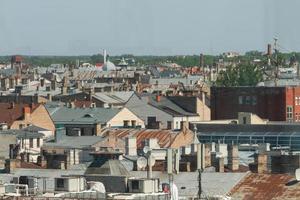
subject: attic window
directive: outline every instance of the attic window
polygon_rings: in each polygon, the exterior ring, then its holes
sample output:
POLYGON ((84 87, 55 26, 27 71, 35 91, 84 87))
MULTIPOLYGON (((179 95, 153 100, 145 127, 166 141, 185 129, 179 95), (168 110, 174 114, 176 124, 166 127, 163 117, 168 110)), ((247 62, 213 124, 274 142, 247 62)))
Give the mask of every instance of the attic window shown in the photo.
POLYGON ((94 116, 91 114, 86 114, 82 117, 87 118, 92 118, 94 116))

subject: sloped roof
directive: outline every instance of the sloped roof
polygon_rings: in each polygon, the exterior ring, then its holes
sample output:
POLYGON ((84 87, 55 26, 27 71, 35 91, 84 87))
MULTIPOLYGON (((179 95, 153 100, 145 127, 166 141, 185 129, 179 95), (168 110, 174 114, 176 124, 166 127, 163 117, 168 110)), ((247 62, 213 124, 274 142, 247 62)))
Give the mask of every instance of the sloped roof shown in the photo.
POLYGON ((22 130, 32 132, 45 131, 49 131, 46 129, 42 128, 38 126, 33 125, 29 125, 31 126, 28 126, 22 129, 22 130))
POLYGON ((162 148, 166 148, 170 147, 179 148, 177 147, 188 145, 193 143, 194 141, 194 133, 188 130, 185 133, 181 131, 180 132, 176 131, 169 130, 147 129, 107 129, 105 130, 104 130, 102 135, 105 136, 112 134, 117 137, 120 138, 132 137, 136 137, 137 143, 137 148, 143 148, 143 142, 147 139, 156 138, 159 146, 162 148))
POLYGON ((131 91, 118 91, 120 92, 103 93, 96 93, 92 96, 95 98, 105 103, 114 104, 125 104, 133 94, 135 92, 131 91))
POLYGON ((0 119, 0 123, 7 123, 10 127, 14 121, 21 119, 24 115, 24 110, 23 112, 24 107, 31 107, 31 112, 32 112, 40 105, 38 104, 34 104, 30 105, 26 104, 14 104, 14 106, 13 107, 11 103, 0 103, 0 114, 1 112, 0 119))
POLYGON ((159 109, 172 115, 173 116, 198 116, 198 114, 196 113, 189 112, 185 110, 184 109, 173 102, 166 97, 162 96, 160 96, 160 100, 158 101, 156 100, 156 96, 151 94, 143 94, 143 96, 148 96, 148 104, 149 104, 159 109))
POLYGON ((121 109, 109 108, 111 109, 103 108, 75 108, 59 107, 54 111, 52 112, 51 117, 55 124, 56 123, 62 124, 67 123, 82 123, 86 124, 93 123, 105 123, 112 119, 115 115, 121 111, 121 109))
POLYGON ((103 137, 95 136, 82 136, 78 137, 70 136, 66 136, 62 138, 57 142, 52 142, 44 143, 43 147, 52 147, 71 148, 89 148, 93 145, 104 140, 104 138, 103 137))
POLYGON ((85 173, 85 175, 101 175, 120 176, 128 176, 129 174, 129 173, 125 167, 123 165, 120 160, 107 160, 105 161, 95 160, 87 169, 85 173))
POLYGON ((0 135, 15 135, 17 139, 18 138, 27 138, 25 139, 32 138, 40 138, 44 137, 44 134, 36 132, 31 132, 23 130, 19 130, 9 129, 10 130, 6 130, 0 131, 0 135))
POLYGON ((295 181, 295 178, 289 175, 285 174, 264 174, 250 173, 233 188, 229 194, 233 199, 242 199, 247 200, 254 199, 258 200, 285 199, 299 199, 300 195, 300 186, 299 182, 295 181))

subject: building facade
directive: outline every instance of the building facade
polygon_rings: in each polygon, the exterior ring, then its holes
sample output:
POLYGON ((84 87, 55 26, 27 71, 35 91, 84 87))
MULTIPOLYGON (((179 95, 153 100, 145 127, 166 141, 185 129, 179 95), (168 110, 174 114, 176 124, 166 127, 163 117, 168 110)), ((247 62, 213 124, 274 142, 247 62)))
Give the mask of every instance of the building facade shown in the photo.
POLYGON ((229 119, 233 119, 237 118, 239 112, 250 112, 256 114, 263 119, 267 119, 271 121, 277 121, 300 122, 300 87, 211 87, 211 116, 212 120, 229 119))

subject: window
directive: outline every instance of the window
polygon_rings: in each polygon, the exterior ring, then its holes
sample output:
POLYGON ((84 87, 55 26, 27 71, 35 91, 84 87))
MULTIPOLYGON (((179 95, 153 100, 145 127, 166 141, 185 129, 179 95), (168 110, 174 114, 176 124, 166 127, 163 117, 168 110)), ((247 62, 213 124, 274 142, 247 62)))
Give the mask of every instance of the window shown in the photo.
POLYGON ((37 147, 40 147, 40 138, 37 138, 37 147))
POLYGON ((179 129, 179 123, 180 122, 176 121, 176 129, 179 129))
POLYGON ((300 105, 300 97, 298 96, 296 97, 295 98, 295 105, 300 105))
POLYGON ((243 117, 243 124, 246 124, 247 122, 247 118, 245 117, 243 117))
POLYGON ((139 181, 137 180, 132 180, 132 190, 138 190, 139 188, 139 181))
POLYGON ((172 122, 171 121, 167 121, 167 129, 172 129, 172 122))
POLYGON ((131 126, 135 128, 136 126, 136 120, 132 120, 131 122, 131 126))
POLYGON ((29 143, 30 148, 33 148, 33 138, 30 138, 29 143))
POLYGON ((257 103, 257 98, 258 97, 254 96, 252 98, 252 105, 256 105, 257 103))
POLYGON ((64 179, 60 178, 56 179, 56 188, 64 188, 64 183, 65 183, 64 179))
POLYGON ((293 118, 293 107, 291 106, 287 106, 286 113, 286 115, 287 121, 291 121, 293 118))
POLYGON ((251 97, 250 96, 246 96, 246 105, 250 105, 251 103, 251 97))
POLYGON ((239 96, 239 104, 242 105, 243 103, 243 96, 239 96))
POLYGON ((129 127, 129 120, 124 120, 123 123, 123 127, 129 127))

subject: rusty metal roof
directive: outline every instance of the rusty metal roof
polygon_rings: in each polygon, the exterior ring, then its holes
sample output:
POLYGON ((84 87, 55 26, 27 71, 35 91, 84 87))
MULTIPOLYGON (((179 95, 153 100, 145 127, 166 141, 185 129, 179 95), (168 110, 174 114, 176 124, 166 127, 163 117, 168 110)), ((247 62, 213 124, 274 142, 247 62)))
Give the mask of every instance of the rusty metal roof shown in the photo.
POLYGON ((300 183, 296 181, 294 177, 287 174, 264 174, 250 173, 234 187, 229 194, 233 199, 254 200, 286 199, 293 200, 300 199, 300 183))
POLYGON ((155 138, 157 139, 158 145, 162 148, 166 148, 171 147, 178 148, 178 147, 187 145, 192 143, 194 134, 190 131, 185 132, 179 131, 181 132, 169 130, 147 129, 106 129, 103 134, 104 136, 108 136, 110 134, 115 134, 113 135, 119 138, 133 137, 136 137, 137 143, 137 148, 143 148, 143 143, 146 139, 155 138))

